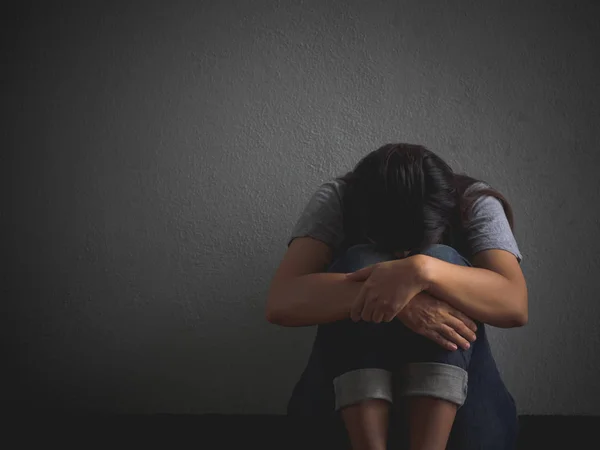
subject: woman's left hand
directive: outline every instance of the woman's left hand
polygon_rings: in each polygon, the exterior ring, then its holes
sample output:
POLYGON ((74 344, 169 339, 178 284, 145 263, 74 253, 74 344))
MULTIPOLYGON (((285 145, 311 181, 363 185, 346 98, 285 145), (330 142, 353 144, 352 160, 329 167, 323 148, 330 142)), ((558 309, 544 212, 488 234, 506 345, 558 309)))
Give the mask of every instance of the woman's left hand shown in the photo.
POLYGON ((347 274, 346 278, 353 281, 365 281, 351 309, 351 319, 356 322, 361 320, 378 323, 392 321, 411 299, 421 292, 426 289, 421 276, 418 255, 407 258, 382 262, 365 267, 357 271, 347 274))

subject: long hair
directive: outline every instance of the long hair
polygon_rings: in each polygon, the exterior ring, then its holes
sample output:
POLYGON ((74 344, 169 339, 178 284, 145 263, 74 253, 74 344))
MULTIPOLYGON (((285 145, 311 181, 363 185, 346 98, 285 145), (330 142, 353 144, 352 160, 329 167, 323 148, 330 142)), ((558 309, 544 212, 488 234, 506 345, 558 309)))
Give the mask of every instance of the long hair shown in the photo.
POLYGON ((390 143, 382 146, 363 157, 350 172, 338 178, 346 183, 342 203, 345 239, 343 245, 347 246, 360 243, 372 243, 382 250, 419 252, 436 243, 450 243, 460 239, 472 205, 481 195, 492 195, 501 201, 512 230, 513 226, 513 213, 508 201, 496 190, 489 188, 473 189, 465 196, 466 188, 480 181, 464 174, 456 174, 447 163, 434 153, 422 145, 403 143, 390 143))

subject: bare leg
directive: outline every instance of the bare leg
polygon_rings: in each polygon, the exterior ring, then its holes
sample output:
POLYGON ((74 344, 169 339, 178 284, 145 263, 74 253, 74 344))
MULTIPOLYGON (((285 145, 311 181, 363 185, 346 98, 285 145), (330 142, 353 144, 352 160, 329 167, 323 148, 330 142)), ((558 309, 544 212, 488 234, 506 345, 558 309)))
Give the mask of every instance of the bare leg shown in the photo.
POLYGON ((434 397, 418 396, 408 398, 410 437, 410 450, 444 450, 446 446, 457 410, 457 405, 451 402, 434 397))
POLYGON ((387 443, 390 404, 388 401, 380 399, 370 399, 345 407, 340 410, 342 418, 348 433, 353 450, 385 450, 387 443))

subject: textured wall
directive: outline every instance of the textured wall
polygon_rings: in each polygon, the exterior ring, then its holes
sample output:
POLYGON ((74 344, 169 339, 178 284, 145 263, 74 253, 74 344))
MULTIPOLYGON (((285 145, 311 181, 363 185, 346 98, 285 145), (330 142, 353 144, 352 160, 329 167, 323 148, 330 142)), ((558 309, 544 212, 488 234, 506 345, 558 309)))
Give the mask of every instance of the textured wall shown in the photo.
POLYGON ((11 373, 17 376, 20 388, 11 389, 21 406, 131 412, 283 413, 286 399, 308 356, 314 329, 286 329, 267 324, 263 308, 270 279, 285 251, 286 239, 299 213, 318 184, 349 169, 368 152, 387 142, 403 141, 426 144, 455 168, 492 183, 505 194, 515 209, 517 238, 530 291, 530 324, 521 329, 491 331, 499 366, 523 414, 600 414, 599 251, 600 84, 599 25, 590 3, 562 1, 468 1, 445 7, 438 1, 214 1, 202 2, 100 6, 40 7, 10 17, 3 41, 7 45, 3 78, 5 114, 2 161, 9 198, 1 220, 8 228, 3 254, 10 265, 3 288, 11 373))

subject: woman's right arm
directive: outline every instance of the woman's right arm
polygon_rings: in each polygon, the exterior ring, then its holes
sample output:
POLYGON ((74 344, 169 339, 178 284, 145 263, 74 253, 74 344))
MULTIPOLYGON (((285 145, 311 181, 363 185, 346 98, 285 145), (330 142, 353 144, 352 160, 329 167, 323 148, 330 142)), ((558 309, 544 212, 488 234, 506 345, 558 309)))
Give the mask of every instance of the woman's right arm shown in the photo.
POLYGON ((362 286, 362 282, 346 280, 344 273, 335 273, 323 272, 331 262, 332 256, 332 250, 330 246, 319 240, 307 236, 295 238, 290 244, 271 282, 266 305, 266 318, 271 323, 288 327, 296 327, 316 325, 350 318, 350 309, 362 286))
MULTIPOLYGON (((332 256, 332 249, 322 241, 307 236, 295 238, 289 246, 271 282, 266 307, 266 319, 273 324, 289 327, 311 326, 350 318, 350 309, 364 282, 347 280, 345 274, 324 272, 331 262, 332 256)), ((453 344, 466 348, 467 341, 473 342, 475 338, 476 325, 467 317, 444 302, 437 299, 425 292, 421 292, 404 308, 398 318, 413 331, 430 339, 449 350, 456 350, 453 344)))

